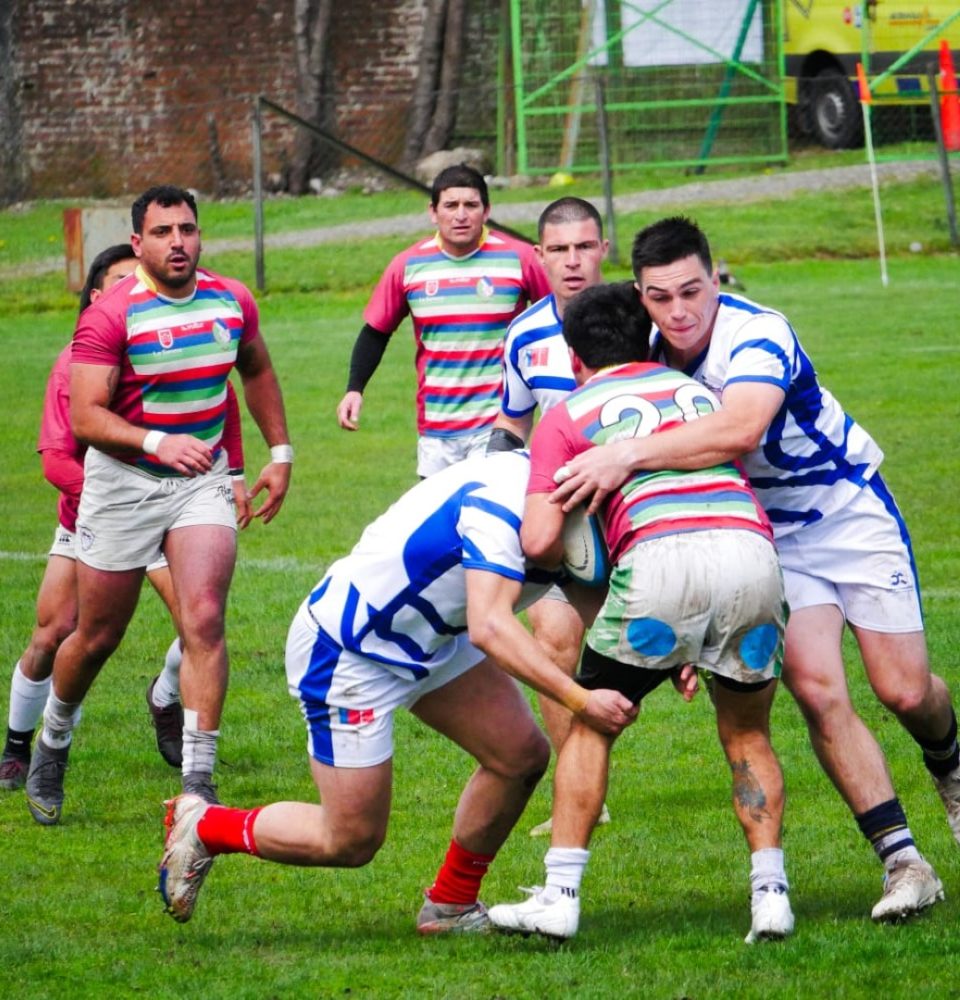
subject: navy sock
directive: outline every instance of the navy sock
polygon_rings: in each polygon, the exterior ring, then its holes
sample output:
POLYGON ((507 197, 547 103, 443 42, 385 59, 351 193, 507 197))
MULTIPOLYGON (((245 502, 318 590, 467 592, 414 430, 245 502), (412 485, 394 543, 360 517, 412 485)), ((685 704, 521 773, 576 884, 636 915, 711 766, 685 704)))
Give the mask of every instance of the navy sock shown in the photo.
POLYGON ((881 861, 905 848, 916 846, 906 820, 904 812, 898 798, 893 798, 855 817, 861 831, 870 842, 881 861))
POLYGON ((21 731, 15 731, 8 728, 4 752, 4 756, 11 756, 24 761, 29 761, 31 753, 31 745, 35 730, 21 731))

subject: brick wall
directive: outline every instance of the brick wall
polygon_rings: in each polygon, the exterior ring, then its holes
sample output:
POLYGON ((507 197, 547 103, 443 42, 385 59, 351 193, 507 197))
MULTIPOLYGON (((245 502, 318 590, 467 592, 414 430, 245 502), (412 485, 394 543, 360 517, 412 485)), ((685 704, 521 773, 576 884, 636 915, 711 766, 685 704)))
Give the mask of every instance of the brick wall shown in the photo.
MULTIPOLYGON (((249 184, 252 97, 260 92, 285 107, 296 108, 292 0, 183 0, 177 5, 157 5, 151 0, 13 0, 12 67, 14 105, 1 112, 18 134, 25 195, 34 196, 107 196, 134 191, 160 180, 214 191, 219 176, 236 188, 249 184)), ((417 71, 417 47, 426 0, 352 0, 336 4, 332 28, 336 71, 335 102, 339 135, 369 151, 370 137, 375 137, 376 155, 389 159, 401 151, 408 105, 417 71)), ((269 115, 264 145, 267 169, 275 169, 289 143, 290 128, 269 115)))

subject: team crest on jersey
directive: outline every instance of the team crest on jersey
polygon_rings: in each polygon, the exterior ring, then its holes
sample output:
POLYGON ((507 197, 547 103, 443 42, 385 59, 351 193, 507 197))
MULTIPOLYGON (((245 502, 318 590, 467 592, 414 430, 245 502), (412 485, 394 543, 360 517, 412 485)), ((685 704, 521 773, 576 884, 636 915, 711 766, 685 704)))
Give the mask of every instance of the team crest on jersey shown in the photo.
POLYGON ((476 291, 479 296, 483 298, 489 298, 494 295, 495 289, 492 281, 484 275, 477 282, 476 287, 476 291))
POLYGON ((425 282, 424 289, 425 294, 431 297, 436 295, 439 290, 439 281, 436 279, 430 279, 425 282))
POLYGON ((212 335, 221 348, 226 349, 232 344, 232 336, 229 326, 222 320, 214 320, 212 328, 212 335))
POLYGON ((158 340, 162 349, 167 350, 173 346, 174 340, 174 335, 172 330, 168 328, 164 328, 157 331, 158 340))

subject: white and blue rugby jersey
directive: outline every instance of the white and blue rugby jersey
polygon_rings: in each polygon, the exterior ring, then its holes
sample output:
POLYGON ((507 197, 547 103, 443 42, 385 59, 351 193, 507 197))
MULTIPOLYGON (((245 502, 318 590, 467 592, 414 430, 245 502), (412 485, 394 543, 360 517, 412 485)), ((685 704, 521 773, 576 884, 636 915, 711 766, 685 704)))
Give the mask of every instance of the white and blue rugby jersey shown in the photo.
MULTIPOLYGON (((869 434, 846 413, 836 399, 818 383, 816 372, 785 316, 737 295, 722 294, 709 347, 684 370, 719 395, 732 383, 753 381, 777 385, 786 393, 784 401, 757 449, 741 457, 743 466, 770 519, 777 538, 817 521, 844 507, 875 473, 883 458, 883 452, 869 434)), ((663 359, 658 333, 653 338, 653 358, 663 359)))
POLYGON ((465 569, 484 570, 524 583, 519 610, 543 594, 551 582, 551 576, 526 565, 518 538, 530 465, 527 451, 514 451, 465 459, 419 482, 367 528, 350 554, 334 563, 307 600, 314 622, 343 648, 356 652, 397 672, 423 678, 455 653, 454 637, 467 630, 465 569))
POLYGON ((539 406, 542 415, 577 387, 570 365, 568 349, 562 334, 562 319, 557 315, 555 297, 551 294, 531 305, 513 321, 508 330, 504 351, 504 381, 501 408, 506 415, 514 418, 526 415, 539 406))

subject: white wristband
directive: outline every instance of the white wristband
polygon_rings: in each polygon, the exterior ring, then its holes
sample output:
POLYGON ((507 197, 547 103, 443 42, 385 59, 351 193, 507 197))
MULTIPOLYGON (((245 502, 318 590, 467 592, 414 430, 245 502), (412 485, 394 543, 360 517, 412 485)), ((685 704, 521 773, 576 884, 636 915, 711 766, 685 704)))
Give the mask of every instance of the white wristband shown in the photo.
POLYGON ((274 445, 270 448, 271 460, 274 463, 281 463, 292 464, 294 455, 292 446, 289 444, 274 445))
POLYGON ((151 430, 146 433, 141 447, 143 452, 149 455, 158 456, 158 449, 162 440, 167 436, 166 433, 156 430, 151 430))

